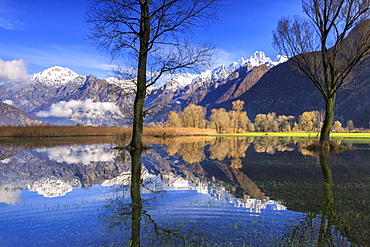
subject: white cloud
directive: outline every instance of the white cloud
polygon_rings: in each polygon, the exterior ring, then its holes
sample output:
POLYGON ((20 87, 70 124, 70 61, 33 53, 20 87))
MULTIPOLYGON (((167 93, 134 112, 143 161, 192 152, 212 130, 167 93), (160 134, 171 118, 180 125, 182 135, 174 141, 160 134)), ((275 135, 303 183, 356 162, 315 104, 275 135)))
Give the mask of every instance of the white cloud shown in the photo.
POLYGON ((5 57, 20 58, 26 59, 29 63, 31 73, 38 73, 45 69, 55 66, 59 66, 66 67, 74 71, 80 75, 85 76, 93 74, 99 78, 106 78, 112 73, 111 70, 112 66, 110 65, 111 59, 103 55, 99 54, 93 49, 88 46, 76 45, 71 45, 67 46, 61 45, 44 45, 40 47, 9 45, 0 46, 0 54, 5 57))
POLYGON ((2 203, 15 205, 21 203, 21 194, 22 190, 18 188, 20 188, 21 187, 17 184, 1 184, 0 187, 0 202, 2 203))
POLYGON ((94 102, 90 99, 83 101, 79 100, 61 101, 52 105, 48 111, 41 111, 35 114, 39 117, 56 117, 75 118, 79 118, 84 117, 97 119, 100 118, 104 118, 107 112, 114 114, 119 113, 119 107, 114 104, 115 103, 109 102, 94 102))
POLYGON ((9 82, 28 81, 31 79, 30 78, 27 71, 27 62, 21 59, 19 60, 8 61, 4 61, 0 59, 0 82, 9 82))
POLYGON ((87 165, 93 162, 112 162, 116 156, 113 152, 111 152, 110 144, 94 144, 92 145, 65 146, 50 148, 46 151, 50 159, 54 160, 61 163, 76 164, 83 163, 81 164, 87 165))

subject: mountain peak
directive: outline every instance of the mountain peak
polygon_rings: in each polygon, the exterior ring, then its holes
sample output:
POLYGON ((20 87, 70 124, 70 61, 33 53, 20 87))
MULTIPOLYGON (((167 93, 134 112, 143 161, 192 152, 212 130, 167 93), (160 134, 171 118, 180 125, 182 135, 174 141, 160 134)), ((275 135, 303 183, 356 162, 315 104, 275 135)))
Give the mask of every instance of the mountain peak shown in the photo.
POLYGON ((280 64, 278 63, 283 63, 289 60, 289 57, 282 55, 277 55, 275 59, 274 58, 273 63, 275 63, 280 64))
POLYGON ((265 53, 261 51, 257 51, 248 59, 241 58, 236 62, 231 63, 228 67, 222 64, 218 67, 212 70, 208 70, 202 73, 196 78, 193 81, 193 83, 204 82, 209 82, 211 81, 216 82, 224 80, 231 74, 236 70, 240 68, 245 66, 249 66, 256 67, 264 64, 270 67, 273 67, 288 60, 287 56, 278 56, 273 60, 265 55, 265 53))
POLYGON ((253 66, 258 66, 263 64, 268 63, 272 61, 269 57, 266 57, 265 53, 261 51, 256 51, 247 61, 247 63, 252 65, 253 66))
POLYGON ((66 68, 59 66, 54 66, 43 71, 35 74, 32 76, 32 80, 44 83, 50 85, 60 85, 74 80, 77 78, 81 77, 75 72, 67 68, 66 68))

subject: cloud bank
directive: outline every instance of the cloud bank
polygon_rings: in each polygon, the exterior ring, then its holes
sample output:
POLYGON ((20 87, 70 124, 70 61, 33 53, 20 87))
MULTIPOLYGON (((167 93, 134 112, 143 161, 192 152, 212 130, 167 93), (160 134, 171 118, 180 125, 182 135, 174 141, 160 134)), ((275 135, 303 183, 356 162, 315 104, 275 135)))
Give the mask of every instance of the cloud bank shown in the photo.
POLYGON ((80 164, 89 165, 90 163, 101 162, 114 162, 115 157, 116 157, 115 153, 111 152, 110 144, 94 144, 90 145, 65 146, 49 148, 45 150, 38 150, 41 152, 46 152, 50 160, 54 160, 60 163, 76 164, 80 164))
POLYGON ((53 117, 74 118, 81 118, 81 117, 97 119, 98 118, 104 118, 108 114, 119 114, 119 107, 111 102, 94 102, 90 99, 83 101, 79 100, 63 101, 57 102, 59 103, 52 104, 48 111, 41 111, 35 114, 39 117, 53 117))
POLYGON ((8 61, 4 61, 0 59, 0 82, 17 82, 22 81, 22 82, 31 80, 30 79, 30 78, 27 71, 27 62, 21 59, 19 60, 8 61))

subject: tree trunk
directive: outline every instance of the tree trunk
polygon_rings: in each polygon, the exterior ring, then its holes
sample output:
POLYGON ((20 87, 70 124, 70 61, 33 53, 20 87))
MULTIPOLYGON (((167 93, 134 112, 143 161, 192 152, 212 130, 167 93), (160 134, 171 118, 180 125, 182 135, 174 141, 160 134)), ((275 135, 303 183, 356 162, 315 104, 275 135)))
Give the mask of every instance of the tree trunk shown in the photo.
POLYGON ((336 92, 333 96, 327 99, 326 100, 326 109, 324 122, 321 130, 320 137, 320 142, 323 143, 329 143, 330 137, 330 133, 332 126, 334 118, 334 108, 336 97, 336 92))
POLYGON ((140 149, 144 148, 142 143, 143 127, 143 115, 144 103, 146 96, 146 86, 147 80, 146 76, 147 70, 147 62, 148 52, 150 33, 150 22, 149 9, 150 1, 145 1, 141 5, 141 10, 140 33, 140 47, 138 61, 137 84, 136 96, 134 103, 134 111, 133 132, 132 139, 130 143, 129 148, 134 149, 140 149))
POLYGON ((139 149, 143 148, 142 138, 143 130, 143 111, 145 96, 140 95, 137 92, 134 104, 134 115, 133 128, 133 132, 132 139, 129 146, 133 149, 139 149))

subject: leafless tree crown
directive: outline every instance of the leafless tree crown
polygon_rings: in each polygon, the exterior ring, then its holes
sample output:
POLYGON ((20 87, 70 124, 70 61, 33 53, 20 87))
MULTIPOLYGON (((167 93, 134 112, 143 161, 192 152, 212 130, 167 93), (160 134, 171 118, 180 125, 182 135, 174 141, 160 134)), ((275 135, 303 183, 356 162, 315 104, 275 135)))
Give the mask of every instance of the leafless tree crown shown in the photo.
MULTIPOLYGON (((118 58, 124 56, 126 60, 138 61, 140 53, 140 42, 144 38, 142 30, 143 18, 149 18, 150 22, 150 32, 147 50, 148 60, 148 75, 147 86, 153 85, 164 73, 182 72, 186 70, 200 70, 210 65, 215 51, 213 44, 196 44, 192 41, 193 29, 200 27, 207 27, 211 22, 217 18, 216 11, 221 5, 223 1, 217 0, 92 0, 90 9, 86 16, 86 20, 90 28, 88 36, 99 47, 110 52, 113 58, 118 58), (149 14, 141 10, 143 4, 149 4, 149 14)), ((125 74, 121 72, 121 76, 125 74)))
POLYGON ((278 23, 277 29, 273 33, 273 45, 278 51, 291 57, 291 59, 306 76, 313 81, 315 85, 326 99, 332 97, 339 89, 350 81, 350 73, 359 63, 370 54, 370 22, 369 18, 370 10, 370 0, 303 0, 303 11, 307 17, 296 16, 292 17, 283 17, 278 23))

